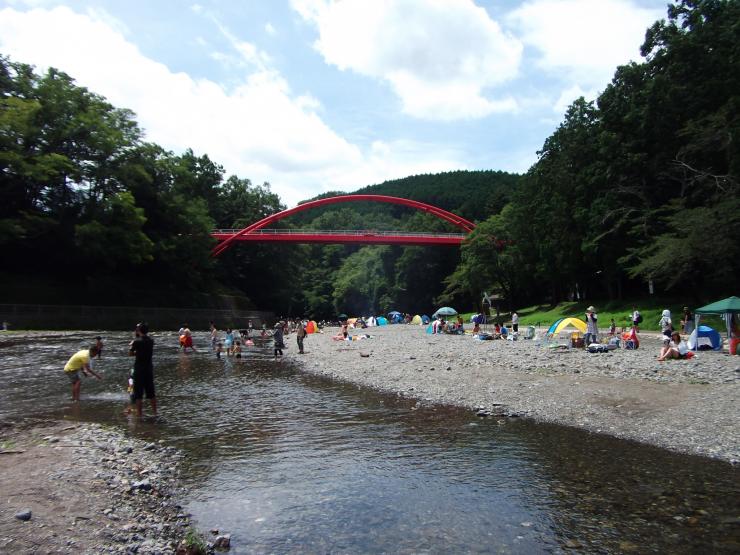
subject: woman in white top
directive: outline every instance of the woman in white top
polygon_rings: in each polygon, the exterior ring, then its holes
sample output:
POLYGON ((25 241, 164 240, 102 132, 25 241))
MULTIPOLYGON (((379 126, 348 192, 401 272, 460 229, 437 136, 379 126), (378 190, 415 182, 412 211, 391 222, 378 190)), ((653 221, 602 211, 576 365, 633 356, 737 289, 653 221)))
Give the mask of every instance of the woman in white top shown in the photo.
POLYGON ((687 358, 688 350, 688 345, 682 341, 679 332, 673 332, 670 340, 665 341, 658 359, 659 361, 663 361, 668 358, 679 359, 687 358))

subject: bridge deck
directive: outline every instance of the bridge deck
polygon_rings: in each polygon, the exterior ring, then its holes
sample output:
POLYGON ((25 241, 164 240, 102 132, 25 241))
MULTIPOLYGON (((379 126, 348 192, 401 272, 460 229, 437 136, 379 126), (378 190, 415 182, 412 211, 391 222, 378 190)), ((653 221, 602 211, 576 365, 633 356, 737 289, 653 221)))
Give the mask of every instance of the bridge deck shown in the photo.
MULTIPOLYGON (((430 233, 395 231, 367 230, 307 230, 285 229, 261 229, 236 237, 236 241, 267 242, 316 243, 335 244, 394 244, 417 245, 460 245, 467 235, 459 233, 430 233)), ((218 229, 213 231, 211 235, 220 241, 225 240, 237 234, 241 229, 218 229)))

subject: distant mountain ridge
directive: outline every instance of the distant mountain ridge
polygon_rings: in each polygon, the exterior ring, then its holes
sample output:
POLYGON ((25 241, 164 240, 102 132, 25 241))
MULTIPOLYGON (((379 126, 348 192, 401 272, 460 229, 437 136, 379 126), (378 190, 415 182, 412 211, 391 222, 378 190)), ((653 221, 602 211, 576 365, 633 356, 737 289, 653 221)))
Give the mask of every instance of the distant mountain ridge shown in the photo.
MULTIPOLYGON (((487 170, 475 171, 459 170, 445 173, 416 175, 367 186, 350 193, 340 192, 328 192, 302 202, 302 203, 329 197, 350 194, 366 194, 394 196, 419 201, 442 208, 474 221, 480 221, 500 211, 510 198, 521 179, 520 175, 501 171, 487 170)), ((308 223, 331 211, 347 209, 364 215, 381 212, 397 219, 407 219, 404 215, 414 212, 405 207, 370 203, 350 203, 337 206, 325 207, 309 211, 294 217, 294 223, 308 223)))

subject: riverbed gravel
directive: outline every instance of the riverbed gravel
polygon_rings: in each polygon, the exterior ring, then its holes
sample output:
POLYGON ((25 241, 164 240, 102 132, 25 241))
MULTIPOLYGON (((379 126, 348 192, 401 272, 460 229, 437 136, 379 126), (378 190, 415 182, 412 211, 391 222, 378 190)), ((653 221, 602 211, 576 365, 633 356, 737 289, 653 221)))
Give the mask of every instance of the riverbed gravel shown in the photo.
POLYGON ((183 497, 177 486, 178 465, 183 454, 174 448, 129 437, 119 431, 96 424, 61 422, 41 422, 2 427, 0 431, 0 489, 3 493, 3 502, 0 508, 0 553, 129 553, 150 554, 173 553, 191 524, 189 517, 176 502, 183 497))
POLYGON ((426 403, 450 404, 469 408, 482 416, 527 417, 659 446, 679 452, 717 458, 736 464, 740 461, 740 357, 718 352, 700 352, 691 360, 656 361, 662 342, 657 334, 643 335, 640 349, 591 354, 581 349, 555 348, 544 340, 479 341, 468 335, 428 335, 423 328, 407 324, 352 331, 354 341, 333 341, 337 328, 330 328, 306 338, 306 355, 299 355, 293 337, 285 356, 307 372, 366 386, 426 403))

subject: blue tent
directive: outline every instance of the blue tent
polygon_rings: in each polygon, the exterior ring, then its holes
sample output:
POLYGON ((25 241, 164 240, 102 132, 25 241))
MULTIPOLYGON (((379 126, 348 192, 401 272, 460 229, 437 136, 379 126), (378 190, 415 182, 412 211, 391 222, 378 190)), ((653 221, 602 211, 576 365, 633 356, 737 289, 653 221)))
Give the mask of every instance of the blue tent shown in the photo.
POLYGON ((428 315, 422 315, 421 319, 423 324, 427 324, 430 323, 431 319, 428 315))
POLYGON ((403 316, 400 312, 394 311, 387 314, 390 318, 391 323, 398 324, 396 323, 401 323, 403 320, 403 316))
POLYGON ((380 316, 376 318, 376 322, 378 326, 384 326, 388 325, 388 321, 385 317, 381 316, 380 316))
POLYGON ((688 340, 688 345, 691 350, 695 351, 709 348, 712 350, 718 351, 722 349, 722 341, 718 332, 709 326, 701 325, 692 332, 688 340))

